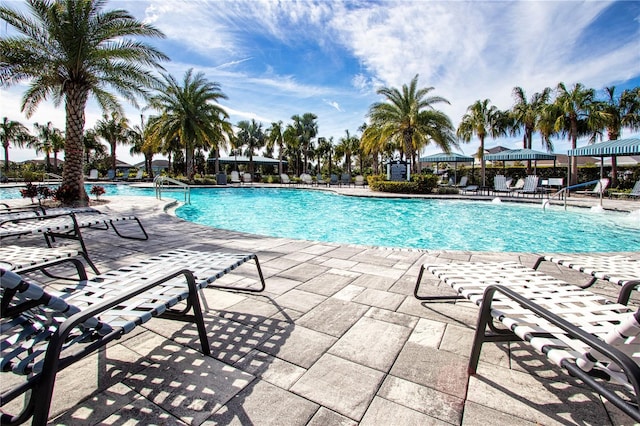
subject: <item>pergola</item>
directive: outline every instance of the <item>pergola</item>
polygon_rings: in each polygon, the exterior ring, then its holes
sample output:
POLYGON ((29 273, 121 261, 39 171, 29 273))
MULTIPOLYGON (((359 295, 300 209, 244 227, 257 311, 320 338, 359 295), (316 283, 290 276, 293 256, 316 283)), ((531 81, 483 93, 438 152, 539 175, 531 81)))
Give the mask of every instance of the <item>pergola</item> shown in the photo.
POLYGON ((554 170, 556 166, 556 155, 554 154, 537 151, 529 149, 516 149, 499 152, 499 153, 485 155, 485 160, 490 161, 527 161, 531 160, 534 161, 534 174, 537 170, 537 160, 554 160, 554 170))
POLYGON ((457 163, 472 163, 472 168, 474 161, 474 157, 468 156, 462 154, 456 153, 439 153, 419 158, 419 162, 432 163, 438 163, 443 162, 450 163, 454 163, 454 181, 457 182, 457 163))

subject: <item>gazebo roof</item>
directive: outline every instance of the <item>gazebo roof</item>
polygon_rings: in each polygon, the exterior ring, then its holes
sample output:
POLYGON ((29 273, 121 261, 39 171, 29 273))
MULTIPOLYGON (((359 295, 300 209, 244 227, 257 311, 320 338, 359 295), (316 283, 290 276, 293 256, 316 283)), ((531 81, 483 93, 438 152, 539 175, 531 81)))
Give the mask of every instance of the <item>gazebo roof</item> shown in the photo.
POLYGON ((585 146, 567 151, 569 156, 588 156, 599 157, 640 155, 640 138, 630 138, 628 139, 612 140, 585 146))
POLYGON ((508 161, 531 160, 553 160, 556 158, 555 154, 548 153, 527 149, 515 149, 492 154, 488 154, 484 156, 485 160, 490 161, 508 161))
POLYGON ((451 163, 451 162, 455 163, 460 162, 473 162, 475 158, 457 153, 452 153, 448 154, 444 153, 438 153, 440 154, 435 154, 424 157, 419 158, 419 162, 426 162, 430 163, 435 162, 446 162, 451 163))

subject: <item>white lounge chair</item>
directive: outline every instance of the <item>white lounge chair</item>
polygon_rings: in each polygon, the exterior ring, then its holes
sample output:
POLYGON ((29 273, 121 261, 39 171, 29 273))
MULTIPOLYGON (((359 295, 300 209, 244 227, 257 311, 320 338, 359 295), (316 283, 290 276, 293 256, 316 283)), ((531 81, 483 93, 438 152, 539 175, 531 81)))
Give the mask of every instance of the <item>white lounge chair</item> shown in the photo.
POLYGON ((603 195, 609 184, 609 178, 603 178, 599 180, 591 190, 583 190, 575 191, 576 194, 580 194, 585 195, 601 197, 603 195))
POLYGON ((155 317, 163 315, 170 319, 195 323, 203 355, 210 355, 210 349, 199 299, 199 290, 209 286, 220 288, 230 287, 211 285, 219 278, 250 260, 255 260, 261 286, 235 290, 262 291, 265 287, 257 256, 252 254, 174 250, 78 283, 63 293, 53 292, 8 270, 0 268, 1 302, 2 307, 1 366, 3 387, 1 393, 2 423, 21 424, 33 416, 32 425, 46 424, 57 373, 131 331, 155 317), (5 406, 22 395, 25 399, 21 411, 13 415, 9 414, 5 406), (173 308, 183 300, 187 307, 180 309, 173 308))
POLYGON ((525 180, 523 188, 519 190, 513 191, 517 194, 523 194, 521 195, 529 194, 534 195, 538 194, 542 194, 538 186, 539 181, 539 177, 535 175, 528 175, 525 180))
POLYGON ((87 180, 91 180, 93 181, 98 180, 99 176, 99 173, 97 169, 91 169, 87 178, 87 180))
POLYGON ((591 279, 581 287, 585 288, 591 286, 598 279, 608 281, 621 287, 618 298, 618 303, 627 304, 629 300, 631 292, 640 285, 640 260, 632 259, 626 256, 607 254, 561 254, 545 255, 538 258, 533 268, 537 270, 540 264, 544 261, 548 261, 589 275, 591 279))
POLYGON ((244 173, 242 176, 242 183, 252 183, 252 175, 249 173, 244 173))
POLYGON ((493 192, 496 193, 511 193, 511 190, 508 185, 506 177, 503 175, 496 175, 494 178, 494 187, 493 192))
POLYGON ((364 188, 364 187, 366 183, 364 176, 360 175, 357 175, 354 179, 354 186, 356 187, 360 187, 364 188))
POLYGON ((232 184, 236 183, 240 183, 242 182, 238 171, 232 171, 230 174, 230 181, 232 184))
POLYGON ((640 198, 640 180, 636 181, 633 187, 629 193, 623 192, 617 192, 609 193, 609 196, 624 197, 636 198, 640 198))
POLYGON ((288 175, 283 173, 284 174, 280 174, 280 180, 281 184, 290 185, 292 182, 289 177, 288 175))
POLYGON ((414 293, 419 300, 428 300, 434 297, 417 295, 423 271, 427 270, 454 289, 458 297, 465 297, 480 307, 477 326, 468 369, 470 374, 476 374, 482 345, 489 341, 523 340, 530 343, 534 348, 571 375, 577 377, 634 419, 640 422, 640 367, 638 363, 640 359, 640 312, 618 303, 611 303, 603 297, 514 262, 482 262, 472 263, 461 263, 422 265, 414 293), (630 391, 630 400, 617 394, 618 389, 609 384, 620 384, 630 391), (497 329, 494 322, 501 322, 505 328, 497 329))
POLYGON ((468 176, 462 176, 458 185, 455 185, 460 188, 461 187, 466 187, 467 185, 468 180, 468 176))
POLYGON ((50 273, 47 268, 56 266, 67 263, 71 263, 75 267, 79 280, 86 280, 87 276, 85 266, 78 258, 81 254, 89 264, 88 258, 82 253, 77 250, 65 247, 51 248, 18 246, 12 245, 3 245, 0 249, 0 268, 18 273, 25 273, 38 270, 50 277, 67 279, 67 277, 63 277, 50 273))

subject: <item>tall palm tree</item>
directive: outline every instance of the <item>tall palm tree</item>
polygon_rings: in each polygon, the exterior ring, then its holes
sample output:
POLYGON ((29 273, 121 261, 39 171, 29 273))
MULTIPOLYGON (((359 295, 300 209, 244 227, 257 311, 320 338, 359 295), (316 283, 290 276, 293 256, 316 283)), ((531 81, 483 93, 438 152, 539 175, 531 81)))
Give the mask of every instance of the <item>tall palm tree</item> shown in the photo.
POLYGON ((384 101, 375 103, 370 107, 368 115, 374 128, 370 133, 376 133, 382 145, 388 140, 394 140, 401 144, 403 156, 412 164, 413 170, 417 170, 417 152, 432 141, 446 152, 450 152, 452 146, 456 146, 457 142, 455 138, 453 125, 447 115, 435 109, 433 104, 442 103, 450 104, 447 99, 437 96, 429 96, 434 87, 418 88, 418 74, 411 81, 409 85, 403 85, 401 91, 395 88, 385 87, 378 89, 377 93, 384 96, 384 101))
POLYGON ((136 95, 144 95, 146 91, 156 80, 147 67, 160 67, 159 62, 169 59, 163 53, 141 41, 141 37, 164 37, 162 33, 153 27, 137 20, 124 10, 104 10, 105 0, 27 0, 30 15, 0 5, 0 18, 17 31, 19 35, 6 37, 0 40, 0 56, 2 60, 2 71, 0 81, 3 85, 12 85, 28 79, 30 85, 23 98, 22 109, 29 118, 42 101, 51 97, 56 107, 64 101, 66 115, 65 142, 65 164, 62 183, 72 195, 65 202, 86 205, 89 200, 84 189, 83 156, 83 141, 86 104, 89 96, 93 96, 105 111, 121 111, 119 96, 135 104, 136 95), (112 94, 109 89, 115 90, 119 97, 112 94))
POLYGON ((91 153, 93 150, 95 156, 101 156, 106 155, 106 149, 104 145, 98 140, 98 137, 94 129, 88 129, 84 131, 83 142, 85 160, 85 164, 89 163, 91 159, 91 153))
POLYGON ((340 139, 338 146, 341 152, 345 159, 345 164, 347 173, 351 174, 352 170, 351 165, 352 167, 351 160, 352 156, 358 152, 360 141, 357 137, 351 136, 348 130, 345 130, 346 136, 340 139))
MULTIPOLYGON (((567 134, 571 142, 571 149, 577 148, 577 140, 579 136, 584 136, 590 133, 587 124, 594 109, 595 105, 595 91, 584 87, 581 83, 577 83, 569 90, 564 83, 559 83, 557 87, 557 93, 555 101, 559 113, 555 123, 555 130, 562 133, 567 134)), ((571 157, 571 184, 576 184, 578 179, 577 170, 577 157, 571 157)))
POLYGON ((310 113, 305 113, 301 116, 297 115, 292 116, 293 126, 295 129, 297 138, 299 139, 301 151, 304 156, 303 173, 307 173, 308 155, 313 150, 312 143, 312 139, 316 137, 318 132, 317 115, 310 113))
MULTIPOLYGON (((633 90, 624 90, 620 96, 616 96, 615 91, 615 86, 605 88, 606 99, 600 103, 601 111, 605 113, 601 115, 603 120, 602 125, 607 131, 608 140, 618 140, 624 127, 634 130, 640 129, 640 88, 633 90)), ((612 186, 617 186, 617 157, 612 155, 612 186)))
POLYGON ((9 149, 11 145, 22 148, 29 140, 31 136, 27 127, 17 121, 11 120, 4 116, 0 125, 0 139, 4 152, 4 171, 9 172, 9 149))
POLYGON ((143 154, 144 158, 144 168, 149 178, 153 179, 153 171, 152 166, 153 156, 161 151, 162 140, 153 136, 151 129, 153 121, 157 119, 157 117, 150 117, 146 124, 142 115, 140 125, 135 125, 128 130, 127 135, 128 142, 131 143, 130 154, 143 154))
POLYGON ((59 140, 62 134, 60 129, 55 128, 51 121, 44 125, 38 123, 34 123, 34 129, 36 132, 36 139, 30 144, 35 150, 37 155, 41 153, 45 154, 45 170, 50 172, 50 156, 54 151, 54 142, 57 138, 59 140))
POLYGON ((282 163, 284 151, 284 132, 282 120, 277 122, 272 122, 271 126, 267 130, 267 149, 273 149, 276 145, 278 148, 278 173, 283 175, 283 165, 282 163))
POLYGON ((101 119, 96 122, 95 129, 96 134, 104 139, 110 145, 111 159, 111 168, 115 173, 117 164, 116 157, 116 147, 118 143, 123 144, 127 143, 129 135, 129 123, 127 118, 122 116, 116 112, 112 112, 109 116, 105 114, 102 119, 101 119))
POLYGON ((221 99, 227 99, 226 95, 222 92, 218 83, 208 81, 202 72, 193 74, 193 69, 187 70, 181 83, 169 74, 163 74, 164 84, 149 101, 148 107, 157 110, 159 114, 158 120, 153 123, 153 134, 166 140, 177 138, 186 155, 187 177, 190 182, 193 178, 194 172, 194 164, 193 159, 196 148, 209 148, 217 142, 220 136, 219 123, 221 119, 228 119, 228 113, 217 103, 221 99))
MULTIPOLYGON (((514 87, 513 91, 513 95, 515 99, 515 103, 511 110, 514 125, 513 129, 514 133, 521 129, 523 134, 523 149, 532 149, 532 142, 533 134, 536 128, 544 107, 549 101, 551 93, 551 88, 546 88, 540 93, 535 93, 528 102, 524 90, 520 87, 514 87)), ((530 173, 531 167, 531 159, 527 163, 527 172, 530 173)), ((545 145, 545 149, 549 150, 549 146, 545 145)), ((543 138, 543 146, 545 141, 543 138)))
POLYGON ((266 136, 262 128, 262 123, 258 123, 254 118, 250 121, 243 120, 237 123, 238 131, 236 134, 237 140, 237 148, 245 148, 244 153, 249 157, 249 173, 254 174, 254 168, 253 157, 257 150, 265 146, 266 140, 266 136))
POLYGON ((482 186, 486 186, 486 167, 484 157, 485 143, 485 139, 488 135, 495 138, 506 134, 505 118, 506 114, 502 112, 495 106, 490 104, 490 100, 486 99, 477 101, 468 107, 466 113, 463 117, 457 131, 457 135, 464 141, 469 142, 474 134, 480 139, 480 146, 477 154, 481 161, 481 166, 482 186))
POLYGON ((51 147, 53 155, 54 167, 55 170, 58 171, 58 154, 64 150, 65 139, 62 131, 58 131, 53 133, 51 141, 51 147))

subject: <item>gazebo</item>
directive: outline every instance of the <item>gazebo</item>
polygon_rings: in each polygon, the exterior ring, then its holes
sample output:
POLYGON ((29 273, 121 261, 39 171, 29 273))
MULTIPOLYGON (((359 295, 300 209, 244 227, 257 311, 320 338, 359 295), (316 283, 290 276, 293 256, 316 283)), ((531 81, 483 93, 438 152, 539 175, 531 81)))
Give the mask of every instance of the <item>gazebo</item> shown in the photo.
POLYGON ((568 156, 572 157, 588 156, 592 157, 600 157, 600 170, 601 178, 603 177, 604 157, 631 156, 636 155, 640 155, 640 138, 627 138, 629 139, 612 140, 585 146, 579 148, 568 150, 568 156))
POLYGON ((556 166, 555 162, 556 158, 556 154, 542 152, 529 149, 515 149, 513 150, 503 151, 498 153, 485 155, 485 160, 490 161, 525 161, 534 160, 534 174, 537 170, 537 160, 554 160, 554 170, 556 166))
POLYGON ((439 153, 424 157, 420 157, 419 160, 420 162, 429 163, 438 163, 443 162, 450 163, 454 163, 454 181, 457 182, 457 163, 472 163, 472 168, 474 161, 474 157, 468 156, 462 154, 456 153, 439 153))

